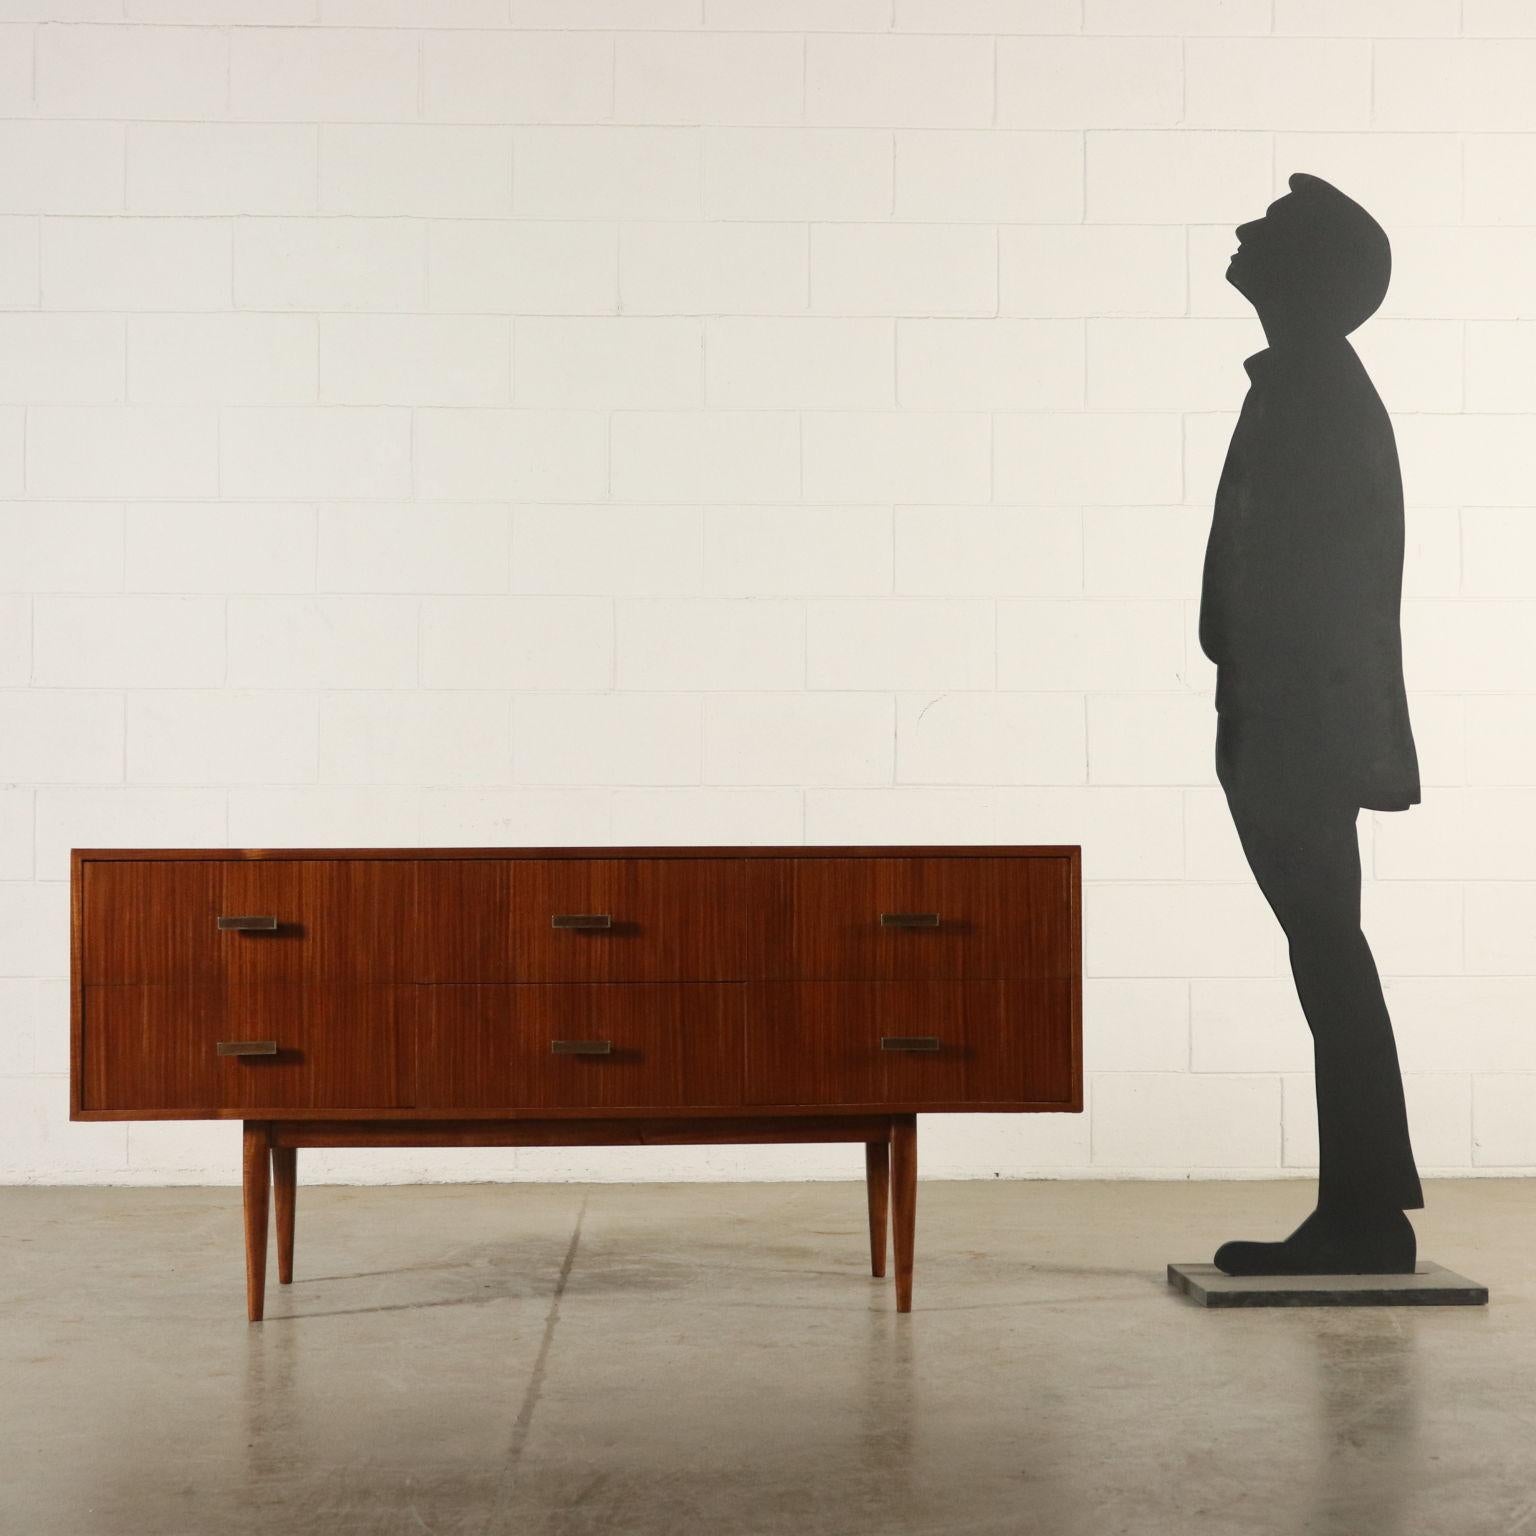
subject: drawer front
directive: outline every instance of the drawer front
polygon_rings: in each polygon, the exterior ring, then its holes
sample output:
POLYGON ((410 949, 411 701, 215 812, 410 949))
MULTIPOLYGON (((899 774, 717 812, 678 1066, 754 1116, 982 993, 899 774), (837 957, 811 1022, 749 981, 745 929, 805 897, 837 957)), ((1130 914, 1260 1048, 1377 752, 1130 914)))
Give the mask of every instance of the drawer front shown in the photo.
POLYGON ((446 985, 420 988, 417 1019, 418 1107, 436 1109, 611 1109, 629 1107, 682 1108, 736 1105, 742 1101, 743 990, 738 985, 446 985))
POLYGON ((741 980, 747 967, 749 921, 739 859, 580 859, 437 861, 421 865, 416 958, 417 979, 436 982, 523 983, 718 981, 741 980))
POLYGON ((885 982, 798 982, 765 984, 748 988, 746 1066, 748 1104, 756 1105, 896 1105, 1014 1103, 1070 1103, 1075 1097, 1073 983, 1065 980, 1009 981, 926 980, 885 982))
POLYGON ((415 864, 387 860, 105 861, 87 862, 83 878, 82 978, 86 985, 408 980, 415 864), (240 918, 255 926, 220 927, 240 918))
POLYGON ((412 1099, 411 1028, 414 988, 391 985, 236 983, 193 987, 152 985, 85 987, 82 1010, 82 1109, 208 1111, 216 1110, 379 1109, 409 1106, 412 1099), (219 1046, 257 1049, 226 1055, 219 1046))
MULTIPOLYGON (((1056 857, 937 857, 810 858, 785 862, 791 912, 787 946, 772 974, 783 979, 936 979, 1069 978, 1077 972, 1070 860, 1056 857)), ((758 880, 772 879, 766 869, 758 880)))

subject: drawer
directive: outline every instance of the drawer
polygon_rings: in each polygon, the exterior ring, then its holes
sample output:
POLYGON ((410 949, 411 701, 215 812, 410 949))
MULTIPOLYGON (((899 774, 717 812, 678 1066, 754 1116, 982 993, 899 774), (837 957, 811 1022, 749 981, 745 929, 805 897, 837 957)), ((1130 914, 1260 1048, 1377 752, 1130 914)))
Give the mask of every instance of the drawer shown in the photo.
POLYGON ((418 1107, 436 1109, 612 1109, 628 1107, 689 1108, 740 1104, 742 1093, 743 988, 738 985, 682 984, 635 985, 569 984, 565 985, 446 985, 420 988, 417 1019, 418 1107))
POLYGON ((194 987, 150 985, 87 987, 83 991, 81 1108, 91 1110, 146 1110, 177 1111, 396 1108, 411 1104, 410 1022, 415 989, 395 985, 234 983, 194 987), (220 1054, 219 1043, 272 1043, 271 1054, 220 1054))
MULTIPOLYGON (((776 876, 789 892, 788 941, 769 974, 780 979, 937 979, 1068 978, 1077 972, 1070 860, 1059 856, 1004 857, 925 857, 814 858, 763 862, 787 865, 776 876)), ((775 873, 765 868, 756 876, 759 884, 772 882, 775 873)))
POLYGON ((719 981, 742 979, 747 965, 748 920, 739 859, 583 859, 441 860, 421 866, 416 959, 417 979, 436 982, 521 983, 719 981))
POLYGON ((747 989, 746 1100, 753 1105, 861 1105, 904 1106, 1071 1102, 1075 1098, 1074 985, 1066 980, 1014 981, 923 980, 886 982, 792 982, 755 985, 747 989), (887 1048, 895 1042, 929 1049, 887 1048))
POLYGON ((85 984, 185 984, 272 981, 407 981, 415 866, 407 861, 365 860, 103 860, 86 862, 83 878, 83 980, 85 984), (266 919, 276 925, 242 930, 220 929, 218 919, 266 919))

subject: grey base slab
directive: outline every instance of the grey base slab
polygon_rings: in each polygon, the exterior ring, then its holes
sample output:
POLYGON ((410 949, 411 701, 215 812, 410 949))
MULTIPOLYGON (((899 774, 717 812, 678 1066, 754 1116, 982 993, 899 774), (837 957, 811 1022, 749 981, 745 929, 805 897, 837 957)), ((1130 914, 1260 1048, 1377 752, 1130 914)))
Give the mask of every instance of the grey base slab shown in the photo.
POLYGON ((1432 1262, 1420 1262, 1413 1274, 1362 1275, 1330 1275, 1228 1276, 1210 1263, 1169 1264, 1167 1274, 1168 1284, 1207 1308, 1404 1305, 1479 1306, 1489 1303, 1488 1288, 1432 1262))

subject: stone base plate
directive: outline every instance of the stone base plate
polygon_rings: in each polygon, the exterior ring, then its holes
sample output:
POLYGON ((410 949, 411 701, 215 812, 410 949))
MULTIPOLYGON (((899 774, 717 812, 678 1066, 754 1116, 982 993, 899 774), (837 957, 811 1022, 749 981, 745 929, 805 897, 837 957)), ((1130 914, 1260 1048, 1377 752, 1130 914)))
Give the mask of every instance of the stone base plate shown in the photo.
POLYGON ((1168 1284, 1207 1308, 1335 1306, 1422 1305, 1478 1306, 1489 1303, 1488 1288, 1437 1264, 1421 1261, 1413 1274, 1230 1277, 1209 1263, 1169 1264, 1167 1274, 1168 1284))

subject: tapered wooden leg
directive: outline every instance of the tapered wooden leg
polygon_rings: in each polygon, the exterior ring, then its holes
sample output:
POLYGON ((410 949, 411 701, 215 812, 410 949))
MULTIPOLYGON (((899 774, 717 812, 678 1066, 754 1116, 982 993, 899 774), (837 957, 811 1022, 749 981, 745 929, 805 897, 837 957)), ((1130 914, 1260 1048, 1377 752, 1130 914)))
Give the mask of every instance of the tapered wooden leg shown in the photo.
POLYGON ((866 1175, 872 1274, 877 1278, 886 1275, 887 1239, 890 1187, 889 1143, 885 1141, 866 1142, 866 1175))
POLYGON ((296 1192, 296 1169, 297 1149, 272 1146, 271 1153, 274 1210, 277 1244, 278 1283, 285 1285, 292 1284, 293 1269, 296 1192))
POLYGON ((891 1183, 897 1312, 908 1313, 911 1309, 917 1182, 916 1115, 893 1116, 891 1148, 891 1183))
POLYGON ((270 1178, 270 1137, 267 1122, 248 1122, 243 1127, 243 1202, 248 1320, 255 1322, 263 1319, 268 1233, 270 1178))

